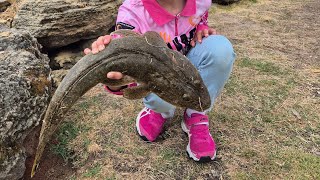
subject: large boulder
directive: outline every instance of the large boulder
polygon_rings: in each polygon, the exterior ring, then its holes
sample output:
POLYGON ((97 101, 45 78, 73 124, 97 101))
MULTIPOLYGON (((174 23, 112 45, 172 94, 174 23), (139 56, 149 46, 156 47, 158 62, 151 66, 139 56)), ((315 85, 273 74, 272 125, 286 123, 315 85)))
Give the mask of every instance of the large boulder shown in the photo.
POLYGON ((114 24, 119 6, 122 4, 122 0, 44 0, 23 0, 20 6, 13 21, 13 28, 24 30, 29 32, 39 40, 37 41, 46 48, 55 48, 65 46, 83 39, 91 39, 101 35, 105 35, 114 24))
POLYGON ((39 124, 48 104, 51 87, 51 83, 49 63, 49 58, 39 51, 40 45, 29 33, 8 28, 0 25, 0 179, 18 179, 22 177, 25 169, 25 162, 26 156, 25 149, 22 144, 26 136, 33 128, 39 124))

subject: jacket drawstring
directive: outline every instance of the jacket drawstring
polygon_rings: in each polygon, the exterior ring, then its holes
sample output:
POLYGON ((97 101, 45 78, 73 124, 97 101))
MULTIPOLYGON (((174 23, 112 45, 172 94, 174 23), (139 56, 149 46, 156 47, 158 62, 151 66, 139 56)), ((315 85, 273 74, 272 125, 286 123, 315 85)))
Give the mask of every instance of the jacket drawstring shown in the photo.
POLYGON ((178 20, 180 16, 180 13, 176 15, 175 18, 175 36, 178 36, 179 32, 178 31, 178 20))

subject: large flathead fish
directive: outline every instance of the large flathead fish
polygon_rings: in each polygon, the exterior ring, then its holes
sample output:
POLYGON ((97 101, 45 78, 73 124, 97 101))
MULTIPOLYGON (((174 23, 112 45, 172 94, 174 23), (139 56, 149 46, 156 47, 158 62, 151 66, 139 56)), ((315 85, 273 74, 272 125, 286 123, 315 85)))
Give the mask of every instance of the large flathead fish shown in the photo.
POLYGON ((43 122, 38 145, 31 176, 35 175, 35 170, 38 165, 46 144, 49 140, 66 113, 79 98, 98 83, 104 83, 108 85, 123 85, 133 81, 137 82, 139 86, 128 88, 123 90, 124 96, 129 99, 136 99, 145 97, 148 93, 153 92, 166 101, 177 106, 190 108, 201 111, 210 107, 211 102, 208 91, 196 69, 186 57, 180 53, 169 49, 157 32, 148 32, 142 35, 133 32, 128 30, 120 30, 113 33, 122 36, 122 38, 115 39, 102 51, 95 55, 91 54, 85 56, 73 66, 60 84, 53 96, 46 112, 43 122), (121 80, 106 80, 106 74, 111 71, 116 71, 121 72, 126 76, 121 80))

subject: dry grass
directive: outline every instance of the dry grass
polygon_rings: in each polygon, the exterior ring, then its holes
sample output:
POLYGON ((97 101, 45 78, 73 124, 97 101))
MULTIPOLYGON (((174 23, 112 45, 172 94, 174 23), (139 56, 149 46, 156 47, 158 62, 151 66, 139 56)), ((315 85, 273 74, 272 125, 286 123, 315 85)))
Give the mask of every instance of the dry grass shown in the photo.
POLYGON ((294 0, 277 1, 273 0, 261 0, 256 3, 245 1, 239 4, 228 7, 214 6, 211 10, 211 24, 228 37, 233 43, 238 56, 232 76, 217 103, 213 112, 210 113, 211 125, 211 130, 218 144, 218 159, 208 164, 198 164, 186 158, 185 149, 187 139, 180 127, 182 109, 178 110, 177 117, 167 124, 167 130, 156 143, 148 144, 143 142, 136 134, 134 125, 136 115, 143 106, 141 101, 131 101, 110 95, 104 92, 100 86, 95 87, 82 98, 68 115, 67 120, 73 124, 78 133, 77 137, 69 142, 63 151, 71 151, 71 162, 78 168, 76 173, 68 179, 201 179, 320 179, 320 173, 320 94, 320 74, 316 71, 320 69, 319 50, 320 35, 319 16, 320 4, 315 0, 304 1, 294 0))

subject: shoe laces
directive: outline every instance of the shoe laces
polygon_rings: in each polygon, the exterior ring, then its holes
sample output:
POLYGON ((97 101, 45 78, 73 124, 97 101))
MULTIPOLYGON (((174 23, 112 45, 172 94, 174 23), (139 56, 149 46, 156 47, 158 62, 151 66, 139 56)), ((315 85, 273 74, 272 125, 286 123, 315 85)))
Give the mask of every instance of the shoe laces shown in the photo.
POLYGON ((151 109, 147 108, 146 107, 144 112, 146 113, 144 114, 139 118, 142 118, 150 114, 151 114, 151 109))
POLYGON ((142 118, 148 115, 152 116, 148 118, 150 118, 146 125, 153 128, 154 127, 156 127, 160 125, 161 126, 163 125, 163 121, 164 119, 161 115, 160 113, 157 113, 148 108, 147 109, 146 107, 144 112, 146 112, 139 118, 142 118))

